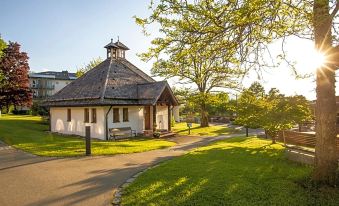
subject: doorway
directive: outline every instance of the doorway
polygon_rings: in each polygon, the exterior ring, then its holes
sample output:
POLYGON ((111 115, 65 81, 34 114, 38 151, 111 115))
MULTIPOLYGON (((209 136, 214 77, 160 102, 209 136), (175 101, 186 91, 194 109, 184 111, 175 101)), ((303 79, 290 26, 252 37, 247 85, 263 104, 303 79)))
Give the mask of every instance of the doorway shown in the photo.
POLYGON ((150 106, 145 106, 144 109, 144 118, 145 126, 145 130, 149 130, 151 129, 151 125, 150 122, 151 124, 150 117, 150 106))

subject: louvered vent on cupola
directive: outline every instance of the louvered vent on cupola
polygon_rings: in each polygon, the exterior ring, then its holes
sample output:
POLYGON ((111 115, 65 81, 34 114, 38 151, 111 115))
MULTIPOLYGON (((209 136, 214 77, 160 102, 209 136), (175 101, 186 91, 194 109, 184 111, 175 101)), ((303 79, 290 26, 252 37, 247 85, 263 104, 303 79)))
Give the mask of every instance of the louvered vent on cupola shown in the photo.
POLYGON ((125 51, 129 50, 129 48, 119 41, 119 38, 117 42, 113 43, 113 39, 110 40, 112 41, 103 48, 106 48, 107 50, 107 58, 112 58, 116 59, 121 58, 125 58, 125 51))

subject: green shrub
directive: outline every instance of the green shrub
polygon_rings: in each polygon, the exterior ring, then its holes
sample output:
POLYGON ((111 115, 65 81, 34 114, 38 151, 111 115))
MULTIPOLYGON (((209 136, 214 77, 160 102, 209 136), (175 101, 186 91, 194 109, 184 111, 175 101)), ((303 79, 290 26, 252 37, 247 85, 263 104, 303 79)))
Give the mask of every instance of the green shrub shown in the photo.
POLYGON ((17 110, 15 109, 11 112, 15 115, 27 115, 31 112, 28 110, 17 110))
POLYGON ((48 109, 46 107, 42 106, 41 107, 41 102, 39 101, 34 101, 32 106, 31 109, 31 114, 34 116, 48 116, 49 114, 48 109))

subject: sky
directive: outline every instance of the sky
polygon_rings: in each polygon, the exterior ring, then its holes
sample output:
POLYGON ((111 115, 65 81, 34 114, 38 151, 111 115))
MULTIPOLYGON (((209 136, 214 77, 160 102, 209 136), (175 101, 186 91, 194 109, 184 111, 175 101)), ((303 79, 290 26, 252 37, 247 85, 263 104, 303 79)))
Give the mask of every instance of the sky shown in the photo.
MULTIPOLYGON (((144 52, 151 46, 152 37, 146 37, 139 26, 135 24, 133 16, 146 17, 150 12, 148 8, 150 0, 53 0, 0 0, 1 5, 0 22, 0 35, 6 41, 12 41, 20 43, 22 51, 27 52, 29 57, 30 70, 36 72, 52 70, 57 71, 67 70, 73 72, 94 58, 99 57, 106 58, 106 51, 103 47, 110 42, 111 37, 116 42, 118 35, 120 40, 131 49, 126 53, 126 58, 149 75, 152 67, 152 62, 144 63, 136 54, 144 52)), ((306 96, 310 100, 315 99, 315 83, 312 78, 300 80, 296 80, 292 75, 291 71, 285 64, 280 67, 264 73, 260 81, 267 91, 274 86, 287 95, 301 94, 306 96)), ((308 57, 314 45, 309 40, 291 39, 287 49, 290 55, 298 61, 297 67, 302 73, 312 71, 312 58, 308 57)), ((257 75, 252 73, 244 79, 243 84, 247 88, 253 81, 258 81, 257 75)), ((174 79, 168 81, 172 86, 180 87, 174 79)), ((149 31, 154 36, 159 33, 155 27, 149 31)), ((163 80, 159 76, 156 80, 163 80)))

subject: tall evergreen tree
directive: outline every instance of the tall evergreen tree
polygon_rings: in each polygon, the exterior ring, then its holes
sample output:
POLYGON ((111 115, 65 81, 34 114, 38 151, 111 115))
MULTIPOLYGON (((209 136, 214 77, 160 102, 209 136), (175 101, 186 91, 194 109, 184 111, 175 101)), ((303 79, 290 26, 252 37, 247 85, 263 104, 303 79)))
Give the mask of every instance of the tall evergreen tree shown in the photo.
POLYGON ((0 71, 4 77, 0 82, 0 108, 5 106, 9 109, 9 105, 20 106, 30 106, 32 103, 32 94, 29 87, 29 83, 28 74, 29 70, 28 57, 26 53, 20 51, 20 45, 17 43, 9 42, 8 47, 3 50, 3 56, 0 60, 0 71))

